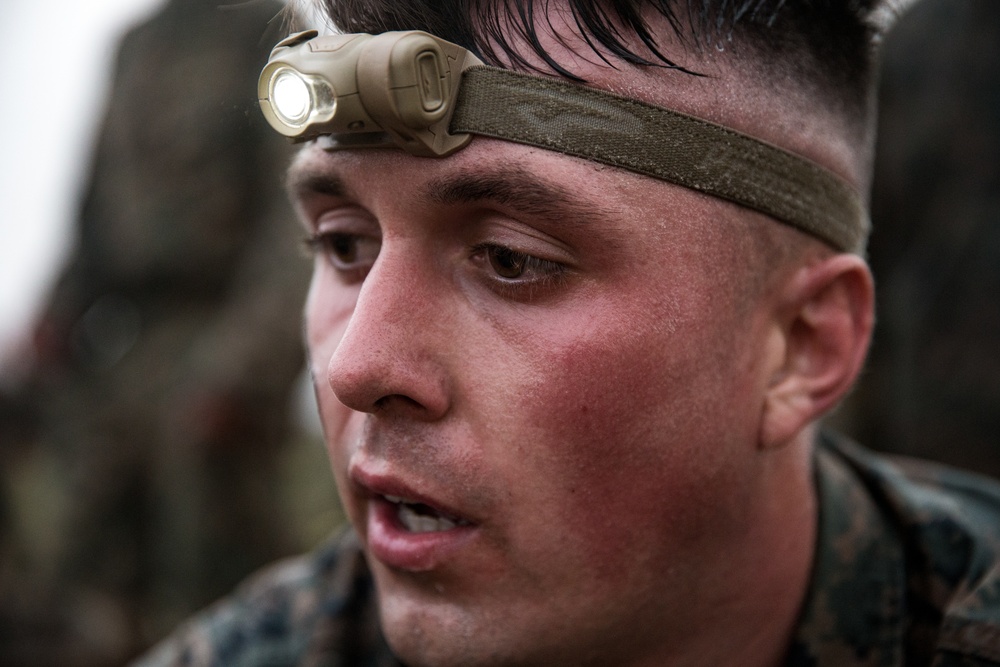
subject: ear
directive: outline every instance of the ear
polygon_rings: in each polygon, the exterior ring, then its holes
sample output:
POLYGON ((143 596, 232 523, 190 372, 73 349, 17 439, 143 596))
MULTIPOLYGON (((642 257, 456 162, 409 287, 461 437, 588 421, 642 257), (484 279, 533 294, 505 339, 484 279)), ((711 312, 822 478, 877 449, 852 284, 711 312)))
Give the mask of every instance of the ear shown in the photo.
POLYGON ((838 254, 800 268, 785 285, 776 303, 773 336, 775 354, 766 391, 758 441, 761 448, 776 448, 790 442, 807 426, 833 407, 849 390, 862 367, 869 343, 873 322, 874 287, 870 272, 864 260, 854 255, 838 254))

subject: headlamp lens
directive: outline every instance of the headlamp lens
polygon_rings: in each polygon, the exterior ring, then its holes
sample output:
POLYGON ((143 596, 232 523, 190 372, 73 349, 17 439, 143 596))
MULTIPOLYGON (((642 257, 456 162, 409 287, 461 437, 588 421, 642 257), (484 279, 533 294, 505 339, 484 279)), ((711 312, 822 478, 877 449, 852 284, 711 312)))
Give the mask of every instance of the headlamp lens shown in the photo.
POLYGON ((300 125, 306 120, 311 109, 312 103, 309 87, 301 76, 290 70, 284 70, 275 77, 272 90, 272 103, 277 113, 287 122, 291 125, 300 125))

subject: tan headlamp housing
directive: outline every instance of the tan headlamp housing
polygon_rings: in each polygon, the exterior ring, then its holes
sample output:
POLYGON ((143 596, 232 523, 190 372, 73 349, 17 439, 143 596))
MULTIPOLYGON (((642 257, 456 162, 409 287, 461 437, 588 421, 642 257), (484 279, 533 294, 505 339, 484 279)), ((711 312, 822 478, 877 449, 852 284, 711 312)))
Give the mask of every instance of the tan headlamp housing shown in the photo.
POLYGON ((870 223, 858 193, 841 178, 808 159, 732 129, 668 109, 565 80, 485 66, 464 48, 419 31, 319 36, 315 30, 289 36, 276 46, 259 80, 258 95, 264 115, 278 132, 298 142, 319 137, 326 149, 397 147, 419 157, 443 157, 463 147, 476 134, 547 149, 643 174, 736 203, 812 234, 840 251, 862 252, 870 223))
POLYGON ((433 157, 446 155, 464 146, 472 136, 467 133, 450 135, 449 127, 463 69, 481 62, 463 48, 419 31, 319 36, 316 30, 291 35, 275 47, 258 83, 258 97, 264 114, 272 126, 284 136, 303 141, 328 134, 345 147, 369 147, 396 145, 415 155, 433 157))

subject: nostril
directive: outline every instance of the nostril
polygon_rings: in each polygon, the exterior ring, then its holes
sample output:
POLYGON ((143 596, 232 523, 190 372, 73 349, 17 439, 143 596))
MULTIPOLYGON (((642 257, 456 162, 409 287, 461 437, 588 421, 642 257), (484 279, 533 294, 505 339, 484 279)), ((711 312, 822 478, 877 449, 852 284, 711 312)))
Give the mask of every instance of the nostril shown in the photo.
POLYGON ((376 411, 384 411, 395 408, 406 408, 420 410, 425 409, 419 402, 405 395, 399 394, 391 394, 380 398, 375 401, 373 405, 376 411))

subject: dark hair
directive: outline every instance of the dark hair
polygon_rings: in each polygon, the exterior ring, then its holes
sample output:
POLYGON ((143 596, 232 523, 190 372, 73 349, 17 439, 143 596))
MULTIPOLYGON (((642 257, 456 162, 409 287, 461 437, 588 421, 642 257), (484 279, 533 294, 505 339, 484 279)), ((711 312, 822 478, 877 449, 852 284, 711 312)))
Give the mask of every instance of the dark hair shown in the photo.
MULTIPOLYGON (((857 121, 866 118, 873 75, 873 53, 876 34, 869 17, 879 0, 566 0, 579 33, 602 59, 616 58, 628 63, 669 67, 695 74, 674 56, 664 53, 643 12, 649 8, 664 17, 678 39, 689 48, 721 48, 745 54, 778 69, 781 74, 824 90, 857 121), (645 49, 643 53, 630 46, 636 36, 645 49)), ((555 72, 567 78, 580 79, 545 51, 538 40, 536 18, 540 13, 544 22, 550 0, 320 0, 329 18, 343 31, 376 33, 393 30, 423 30, 467 48, 492 65, 505 61, 519 69, 534 69, 512 42, 524 42, 555 72)))

